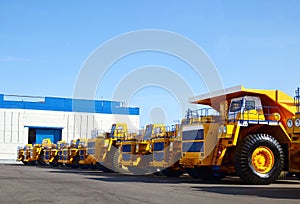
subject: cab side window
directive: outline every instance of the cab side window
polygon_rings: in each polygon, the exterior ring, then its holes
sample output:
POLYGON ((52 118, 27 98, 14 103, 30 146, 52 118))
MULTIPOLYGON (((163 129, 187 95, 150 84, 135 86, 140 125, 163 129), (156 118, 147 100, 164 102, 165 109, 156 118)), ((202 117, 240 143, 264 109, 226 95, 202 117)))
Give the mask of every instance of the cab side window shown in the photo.
POLYGON ((242 104, 242 100, 235 100, 237 101, 232 101, 231 104, 230 108, 230 112, 236 112, 241 110, 242 104))

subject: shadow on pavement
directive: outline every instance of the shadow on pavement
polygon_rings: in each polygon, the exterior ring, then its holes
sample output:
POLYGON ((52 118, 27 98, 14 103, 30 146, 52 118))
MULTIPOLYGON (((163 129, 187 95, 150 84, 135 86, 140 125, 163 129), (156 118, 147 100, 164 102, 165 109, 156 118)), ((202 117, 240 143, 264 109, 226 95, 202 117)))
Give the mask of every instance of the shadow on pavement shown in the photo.
POLYGON ((263 197, 267 198, 282 199, 300 199, 300 188, 298 187, 247 187, 243 186, 239 187, 221 186, 215 186, 213 187, 191 187, 192 189, 204 192, 223 194, 231 195, 252 196, 263 197))
MULTIPOLYGON (((110 182, 132 182, 155 183, 186 183, 201 184, 222 185, 222 187, 202 187, 192 187, 195 188, 199 188, 200 191, 204 189, 208 190, 209 188, 213 189, 217 191, 224 188, 229 188, 228 190, 231 194, 232 189, 237 190, 237 192, 244 192, 246 188, 244 187, 250 186, 249 189, 253 191, 253 190, 258 189, 268 189, 268 193, 272 187, 265 187, 261 186, 257 187, 249 185, 242 183, 238 177, 227 177, 219 181, 204 181, 200 179, 196 179, 192 178, 185 174, 178 178, 173 178, 162 176, 156 176, 152 174, 144 175, 121 174, 119 173, 106 173, 100 170, 82 169, 76 169, 65 167, 36 166, 25 166, 28 168, 38 168, 47 169, 47 172, 59 174, 74 174, 83 175, 84 179, 88 179, 97 181, 110 182), (233 187, 233 185, 238 185, 242 188, 237 187, 233 187)), ((296 189, 300 197, 300 191, 299 184, 300 186, 300 181, 294 177, 291 177, 286 180, 281 180, 276 182, 276 184, 293 185, 297 185, 297 187, 291 189, 296 189)), ((8 164, 11 166, 15 166, 15 164, 8 164)), ((284 187, 281 189, 289 189, 284 187)), ((223 192, 226 193, 226 191, 223 192)))
MULTIPOLYGON (((148 183, 181 184, 179 183, 194 184, 190 188, 197 191, 229 195, 235 195, 255 197, 259 197, 279 199, 300 199, 300 181, 295 179, 278 181, 275 185, 290 185, 288 186, 279 187, 269 186, 245 185, 236 177, 227 177, 220 181, 205 181, 198 179, 194 179, 184 175, 179 178, 170 178, 162 176, 146 175, 125 175, 114 173, 108 173, 94 172, 94 173, 86 171, 80 171, 76 173, 82 174, 88 176, 84 179, 89 179, 97 181, 108 182, 137 182, 148 183), (98 177, 89 177, 89 175, 98 175, 98 177), (194 186, 196 185, 204 185, 202 186, 194 186)), ((75 173, 75 171, 69 171, 69 173, 75 173)))
POLYGON ((132 182, 155 183, 188 183, 211 184, 219 184, 234 185, 241 184, 239 179, 236 177, 232 177, 226 178, 220 181, 204 181, 200 179, 194 179, 185 174, 178 178, 172 178, 164 176, 156 176, 152 174, 142 175, 123 174, 117 173, 107 173, 97 170, 92 171, 90 170, 86 170, 63 168, 50 168, 49 172, 51 173, 68 174, 77 174, 82 175, 87 179, 98 181, 109 182, 132 182), (95 176, 96 177, 91 177, 91 176, 95 176))
MULTIPOLYGON (((188 183, 203 184, 207 184, 218 185, 218 184, 230 186, 231 185, 235 185, 246 186, 246 184, 242 183, 238 177, 227 177, 221 180, 217 181, 206 181, 199 179, 195 179, 190 177, 186 174, 178 178, 173 178, 162 176, 156 176, 151 174, 143 175, 122 174, 118 173, 105 173, 101 171, 97 170, 92 171, 90 170, 71 169, 61 168, 56 168, 50 171, 51 173, 55 173, 68 174, 66 173, 79 174, 85 176, 85 179, 89 179, 98 181, 109 182, 132 182, 155 183, 188 183), (96 177, 89 177, 91 176, 98 176, 96 177)), ((290 185, 296 184, 300 184, 300 180, 282 180, 275 183, 280 184, 292 184, 290 185)))

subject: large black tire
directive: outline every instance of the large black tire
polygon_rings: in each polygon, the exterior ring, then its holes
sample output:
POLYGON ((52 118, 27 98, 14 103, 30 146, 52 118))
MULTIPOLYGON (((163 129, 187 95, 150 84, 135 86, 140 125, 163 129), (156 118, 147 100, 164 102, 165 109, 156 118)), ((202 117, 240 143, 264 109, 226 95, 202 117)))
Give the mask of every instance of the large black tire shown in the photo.
POLYGON ((116 172, 112 167, 107 165, 108 164, 103 165, 105 164, 99 164, 100 166, 100 170, 101 170, 106 173, 116 173, 116 172))
POLYGON ((29 165, 28 162, 22 161, 24 165, 27 165, 25 166, 29 165))
POLYGON ((39 158, 38 156, 37 164, 42 166, 47 164, 45 163, 44 158, 44 153, 43 149, 40 153, 39 158))
POLYGON ((28 164, 34 166, 38 165, 38 162, 36 161, 31 161, 29 162, 28 163, 28 164))
POLYGON ((96 169, 103 171, 105 173, 113 173, 114 171, 112 169, 107 167, 107 165, 103 165, 102 163, 98 163, 98 161, 95 165, 96 169))
POLYGON ((157 169, 150 166, 149 164, 152 160, 153 159, 152 154, 148 154, 146 155, 142 155, 141 160, 137 166, 128 167, 128 170, 132 173, 136 175, 140 175, 153 174, 157 172, 157 169))
POLYGON ((188 168, 185 170, 192 178, 201 179, 207 181, 216 181, 220 180, 226 176, 222 174, 214 174, 214 173, 210 167, 203 166, 203 167, 192 168, 188 168))
POLYGON ((182 170, 177 170, 169 168, 167 168, 161 171, 163 175, 167 176, 168 177, 175 177, 173 178, 178 177, 179 177, 185 172, 182 170))
POLYGON ((119 169, 119 161, 118 163, 119 149, 117 147, 113 146, 112 146, 110 151, 108 152, 107 153, 105 160, 105 161, 100 163, 101 168, 100 168, 103 172, 108 173, 117 173, 119 169))
POLYGON ((114 151, 113 158, 113 167, 115 172, 122 173, 122 174, 129 173, 129 172, 126 168, 122 167, 119 163, 120 151, 121 150, 117 149, 114 151))
POLYGON ((55 156, 55 157, 51 163, 49 163, 51 167, 58 167, 59 165, 58 160, 58 156, 55 156))
POLYGON ((78 155, 74 157, 71 167, 74 168, 79 168, 79 161, 80 159, 78 155))
POLYGON ((237 146, 235 154, 234 162, 236 172, 243 182, 250 184, 265 185, 275 182, 283 169, 284 165, 284 154, 282 148, 277 140, 273 137, 267 134, 252 134, 254 135, 249 135, 244 138, 237 146), (259 172, 252 162, 253 152, 260 148, 266 149, 272 153, 274 160, 273 158, 272 164, 273 164, 267 172, 259 172))

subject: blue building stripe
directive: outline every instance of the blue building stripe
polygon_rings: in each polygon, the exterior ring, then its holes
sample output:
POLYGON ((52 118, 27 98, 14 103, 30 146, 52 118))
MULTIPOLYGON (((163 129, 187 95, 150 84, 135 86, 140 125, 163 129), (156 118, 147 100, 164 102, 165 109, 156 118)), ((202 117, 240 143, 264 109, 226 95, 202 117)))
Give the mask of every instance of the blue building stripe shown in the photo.
POLYGON ((22 101, 4 100, 4 94, 0 94, 0 108, 13 109, 19 109, 42 110, 53 111, 76 112, 94 113, 111 114, 120 114, 135 115, 139 115, 139 108, 135 107, 122 107, 122 103, 117 101, 96 100, 92 100, 76 99, 65 98, 45 97, 43 101, 41 102, 22 101))

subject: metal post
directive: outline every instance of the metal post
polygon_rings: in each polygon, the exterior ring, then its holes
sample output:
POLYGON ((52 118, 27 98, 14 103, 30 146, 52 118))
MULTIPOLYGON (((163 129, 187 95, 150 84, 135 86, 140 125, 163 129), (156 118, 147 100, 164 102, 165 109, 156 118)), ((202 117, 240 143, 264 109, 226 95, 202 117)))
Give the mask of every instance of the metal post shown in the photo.
POLYGON ((299 113, 300 111, 300 89, 299 86, 295 92, 296 96, 295 94, 294 100, 294 103, 297 109, 297 113, 299 113))

